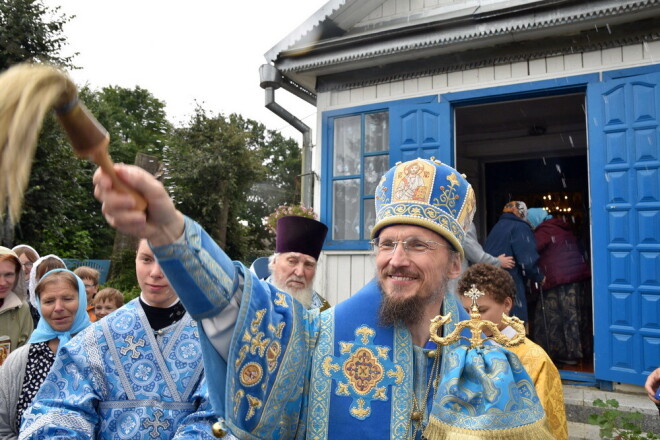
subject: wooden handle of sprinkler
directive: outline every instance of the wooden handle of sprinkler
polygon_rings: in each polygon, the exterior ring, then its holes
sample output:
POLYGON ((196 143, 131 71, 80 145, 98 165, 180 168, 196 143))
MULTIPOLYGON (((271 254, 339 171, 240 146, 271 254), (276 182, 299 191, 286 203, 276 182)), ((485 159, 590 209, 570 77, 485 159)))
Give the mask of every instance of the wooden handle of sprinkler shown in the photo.
POLYGON ((140 194, 128 187, 116 175, 113 164, 108 152, 109 136, 104 127, 100 124, 83 104, 76 101, 73 106, 64 112, 56 111, 57 116, 71 142, 73 148, 77 155, 92 161, 111 177, 114 187, 121 192, 131 194, 135 200, 137 209, 144 212, 147 207, 147 202, 140 194))

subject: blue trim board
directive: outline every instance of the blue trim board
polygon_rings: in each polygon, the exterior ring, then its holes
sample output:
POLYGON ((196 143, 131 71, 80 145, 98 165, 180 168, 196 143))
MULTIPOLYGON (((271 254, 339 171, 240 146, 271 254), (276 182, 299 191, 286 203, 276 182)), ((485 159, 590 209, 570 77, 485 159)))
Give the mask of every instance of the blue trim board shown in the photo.
POLYGON ((588 83, 599 81, 599 74, 585 74, 575 76, 506 85, 442 94, 440 100, 447 100, 454 106, 458 106, 473 105, 478 103, 482 103, 523 99, 533 97, 550 96, 584 91, 588 83))
POLYGON ((642 75, 652 73, 660 72, 660 64, 655 64, 653 65, 643 66, 632 68, 627 68, 614 70, 610 71, 606 71, 602 73, 602 77, 603 81, 617 79, 625 78, 626 77, 642 75))

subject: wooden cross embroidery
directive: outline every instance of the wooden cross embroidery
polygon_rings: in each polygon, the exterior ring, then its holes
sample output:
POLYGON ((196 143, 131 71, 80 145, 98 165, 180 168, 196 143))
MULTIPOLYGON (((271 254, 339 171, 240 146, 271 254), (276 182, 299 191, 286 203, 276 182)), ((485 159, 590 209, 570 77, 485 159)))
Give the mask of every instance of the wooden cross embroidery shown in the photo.
POLYGON ((125 338, 125 342, 129 345, 128 346, 120 348, 120 354, 125 355, 130 351, 132 351, 131 358, 136 359, 140 356, 140 354, 137 348, 145 346, 145 341, 142 339, 138 339, 135 343, 133 335, 129 335, 125 338))
POLYGON ((158 409, 159 410, 154 411, 154 420, 147 419, 142 422, 142 426, 146 429, 152 428, 149 434, 152 438, 156 438, 160 437, 158 430, 158 428, 162 428, 164 432, 164 430, 170 428, 170 421, 166 420, 162 421, 160 419, 164 415, 162 411, 158 409))

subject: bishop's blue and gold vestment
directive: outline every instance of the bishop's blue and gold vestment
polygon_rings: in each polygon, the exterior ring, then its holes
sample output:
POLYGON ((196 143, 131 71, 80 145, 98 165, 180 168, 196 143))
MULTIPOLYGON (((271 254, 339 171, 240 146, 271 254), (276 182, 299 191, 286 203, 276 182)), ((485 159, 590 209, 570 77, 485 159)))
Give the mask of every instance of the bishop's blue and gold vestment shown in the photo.
POLYGON ((93 324, 60 348, 53 367, 30 407, 23 417, 20 439, 105 439, 109 440, 130 439, 211 439, 212 412, 203 375, 203 364, 197 324, 187 313, 175 323, 154 333, 137 298, 105 318, 93 324))
MULTIPOLYGON (((423 348, 413 346, 410 333, 405 327, 384 327, 378 324, 381 291, 374 280, 349 299, 321 314, 316 310, 308 311, 290 296, 259 280, 239 262, 232 262, 197 223, 187 218, 184 236, 175 243, 153 249, 161 267, 191 315, 201 321, 204 329, 234 303, 240 303, 229 347, 225 353, 202 332, 201 337, 211 401, 218 417, 224 418, 231 433, 242 439, 404 439, 410 436, 414 392, 418 402, 426 402, 423 422, 425 426, 433 402, 433 391, 429 392, 427 386, 433 363, 434 344, 423 348)), ((456 298, 448 293, 443 304, 443 314, 452 313, 453 321, 445 325, 444 333, 452 331, 456 321, 468 317, 456 298)), ((443 348, 441 369, 452 367, 445 364, 446 352, 454 346, 443 348)), ((520 386, 533 388, 531 381, 525 380, 520 386)))

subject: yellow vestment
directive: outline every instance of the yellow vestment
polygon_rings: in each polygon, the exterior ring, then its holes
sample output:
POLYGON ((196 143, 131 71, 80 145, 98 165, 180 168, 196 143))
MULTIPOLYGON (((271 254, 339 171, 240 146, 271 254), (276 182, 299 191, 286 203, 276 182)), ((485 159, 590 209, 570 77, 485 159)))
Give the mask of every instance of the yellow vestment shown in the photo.
POLYGON ((518 356, 535 385, 536 390, 542 405, 546 413, 546 417, 551 431, 557 440, 567 440, 568 436, 567 423, 564 404, 562 385, 559 373, 552 361, 545 351, 539 345, 526 338, 522 344, 512 347, 506 347, 518 356))

